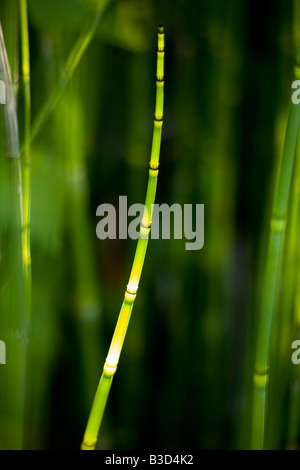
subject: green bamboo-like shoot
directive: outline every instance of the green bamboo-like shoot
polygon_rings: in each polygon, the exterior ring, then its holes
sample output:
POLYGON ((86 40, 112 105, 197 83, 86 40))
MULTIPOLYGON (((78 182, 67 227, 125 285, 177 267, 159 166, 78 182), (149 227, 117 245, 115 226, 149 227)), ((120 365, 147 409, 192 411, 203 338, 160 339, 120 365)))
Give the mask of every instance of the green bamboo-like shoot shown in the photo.
MULTIPOLYGON (((279 163, 272 212, 266 264, 264 286, 260 316, 256 349, 254 373, 254 385, 252 419, 251 449, 263 449, 264 445, 267 388, 269 373, 270 345, 272 334, 273 321, 276 299, 282 249, 282 242, 285 228, 288 203, 295 152, 300 115, 300 106, 295 104, 291 100, 289 111, 284 144, 282 156, 279 163)), ((299 67, 295 67, 295 71, 296 79, 300 74, 299 67)))
MULTIPOLYGON (((291 339, 295 339, 300 337, 300 295, 298 287, 300 280, 300 251, 298 230, 300 221, 300 149, 299 130, 296 151, 293 187, 293 196, 290 204, 291 220, 290 237, 293 242, 292 247, 293 261, 291 258, 289 264, 292 267, 293 279, 289 278, 287 280, 288 284, 292 283, 291 294, 292 313, 293 317, 288 316, 290 326, 284 346, 289 355, 292 350, 290 349, 291 339)), ((300 365, 292 364, 291 369, 286 367, 287 371, 285 375, 289 375, 290 383, 289 393, 290 401, 287 440, 287 449, 299 449, 300 413, 300 365)), ((288 358, 284 356, 285 361, 282 370, 287 363, 286 361, 288 358)))
POLYGON ((80 35, 69 55, 63 68, 58 86, 52 91, 33 123, 31 137, 31 142, 35 139, 46 123, 48 119, 60 98, 63 91, 71 79, 91 41, 94 36, 101 17, 108 0, 104 0, 98 5, 96 14, 91 24, 87 30, 80 35))
POLYGON ((161 24, 158 29, 158 42, 157 61, 156 84, 156 103, 154 121, 154 126, 147 191, 144 211, 140 228, 140 235, 137 246, 129 280, 125 296, 114 333, 98 387, 96 393, 87 425, 81 449, 84 450, 93 450, 95 447, 107 400, 114 375, 116 371, 130 318, 137 292, 145 257, 151 226, 153 206, 155 199, 156 190, 159 167, 159 161, 162 131, 163 119, 164 85, 164 31, 161 24))
POLYGON ((30 223, 31 201, 31 180, 30 161, 31 105, 30 78, 30 65, 29 42, 28 26, 27 7, 27 0, 19 0, 20 14, 21 43, 22 47, 22 72, 24 92, 24 142, 22 166, 23 186, 23 258, 25 282, 27 316, 29 319, 31 306, 31 260, 30 237, 30 223))
POLYGON ((285 407, 278 406, 279 403, 284 403, 291 377, 291 369, 286 365, 290 363, 290 349, 292 338, 298 338, 293 334, 299 330, 295 327, 295 300, 299 276, 299 239, 298 230, 299 226, 300 192, 300 152, 299 129, 298 135, 289 201, 289 206, 287 214, 287 221, 283 244, 283 250, 280 277, 282 283, 276 307, 271 352, 272 361, 276 366, 276 373, 273 374, 269 385, 268 400, 269 405, 272 409, 276 408, 272 413, 272 421, 268 427, 268 448, 277 448, 279 443, 282 439, 282 427, 280 424, 286 415, 287 411, 285 407))

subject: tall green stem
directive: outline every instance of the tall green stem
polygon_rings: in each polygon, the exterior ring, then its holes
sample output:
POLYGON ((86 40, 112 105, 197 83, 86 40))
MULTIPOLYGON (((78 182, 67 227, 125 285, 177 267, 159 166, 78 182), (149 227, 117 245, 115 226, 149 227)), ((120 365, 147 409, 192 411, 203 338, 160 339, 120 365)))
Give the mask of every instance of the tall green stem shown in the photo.
POLYGON ((31 306, 31 260, 30 237, 30 223, 31 201, 31 180, 30 161, 31 105, 30 78, 30 65, 29 42, 28 26, 27 7, 27 0, 19 0, 20 12, 21 39, 22 51, 22 72, 24 92, 24 143, 22 167, 23 171, 23 254, 24 274, 25 278, 26 304, 27 316, 29 319, 31 306))
MULTIPOLYGON (((287 337, 282 347, 290 355, 292 350, 290 349, 291 343, 291 339, 300 338, 300 295, 298 287, 300 280, 300 257, 299 236, 298 234, 300 218, 300 141, 299 136, 300 132, 298 130, 298 137, 296 151, 294 174, 293 189, 292 197, 290 203, 291 222, 290 227, 290 247, 291 254, 288 265, 287 270, 292 268, 292 276, 287 278, 287 284, 292 286, 289 287, 291 300, 290 301, 292 314, 288 315, 289 325, 289 329, 286 335, 287 337)), ((290 379, 289 398, 290 396, 290 407, 288 417, 287 449, 299 449, 299 432, 300 402, 300 365, 291 364, 291 368, 287 368, 285 375, 290 379)), ((283 365, 286 367, 286 360, 283 365)), ((285 353, 284 358, 287 359, 285 353)))
POLYGON ((6 135, 6 142, 9 174, 10 196, 10 228, 9 271, 8 275, 10 295, 9 302, 9 311, 4 311, 0 318, 1 326, 1 338, 5 341, 7 349, 7 363, 0 377, 2 394, 0 404, 1 414, 4 418, 5 426, 0 431, 0 447, 4 449, 21 449, 23 444, 24 395, 25 387, 26 341, 26 325, 24 279, 22 248, 22 181, 19 146, 19 138, 16 107, 10 70, 1 25, 0 23, 0 79, 4 81, 6 86, 6 103, 3 107, 6 135))
POLYGON ((137 292, 146 253, 151 226, 153 206, 155 200, 159 163, 163 118, 164 86, 164 33, 163 28, 160 24, 158 32, 157 68, 156 77, 156 101, 152 147, 148 182, 145 205, 143 216, 140 229, 140 234, 128 284, 124 299, 102 374, 96 393, 87 425, 82 445, 82 450, 93 450, 95 447, 113 377, 116 371, 119 359, 137 292))
POLYGON ((63 91, 68 83, 71 79, 91 41, 95 33, 101 17, 108 0, 104 0, 98 7, 98 10, 90 27, 83 33, 79 37, 70 53, 64 66, 58 86, 53 91, 49 96, 33 123, 31 137, 32 142, 35 139, 46 123, 50 115, 58 102, 63 91))
MULTIPOLYGON (((265 274, 264 286, 258 333, 258 337, 256 349, 254 375, 254 384, 252 426, 251 449, 263 449, 264 445, 267 389, 269 374, 270 344, 271 340, 275 303, 276 301, 283 237, 285 226, 292 172, 294 161, 295 152, 300 115, 300 106, 291 102, 289 111, 284 145, 282 157, 279 163, 275 193, 273 204, 265 274)), ((297 74, 298 68, 295 69, 297 74)))

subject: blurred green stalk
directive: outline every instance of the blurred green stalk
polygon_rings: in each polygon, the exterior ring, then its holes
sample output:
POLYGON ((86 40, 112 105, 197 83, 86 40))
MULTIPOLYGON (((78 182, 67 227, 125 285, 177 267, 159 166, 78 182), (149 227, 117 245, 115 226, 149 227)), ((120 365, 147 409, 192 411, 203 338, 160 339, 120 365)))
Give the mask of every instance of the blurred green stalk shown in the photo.
POLYGON ((88 29, 80 35, 69 55, 62 72, 58 86, 54 89, 47 99, 45 103, 35 119, 33 123, 31 137, 31 141, 35 141, 34 140, 43 128, 53 110, 56 106, 64 89, 71 79, 91 41, 94 36, 105 8, 109 0, 103 0, 102 2, 98 2, 97 12, 92 23, 88 29))
MULTIPOLYGON (((293 188, 293 196, 290 203, 291 217, 291 231, 290 235, 291 255, 289 264, 291 268, 293 277, 285 278, 288 290, 290 291, 291 315, 288 315, 289 325, 288 334, 285 335, 286 339, 282 347, 282 355, 284 350, 288 352, 289 357, 292 353, 291 346, 292 342, 300 337, 300 296, 298 287, 300 280, 300 258, 299 237, 300 215, 300 141, 299 137, 300 133, 298 130, 298 138, 296 152, 293 188), (291 283, 293 287, 289 287, 291 283)), ((291 368, 286 368, 290 381, 289 391, 290 403, 288 419, 287 449, 299 449, 300 439, 300 365, 291 364, 291 368)), ((286 365, 286 360, 285 362, 282 368, 286 365)))
POLYGON ((300 191, 299 130, 292 181, 291 192, 287 217, 286 229, 283 241, 282 265, 280 270, 279 279, 282 280, 279 297, 276 308, 273 337, 270 354, 274 365, 274 372, 269 387, 269 402, 272 407, 276 407, 268 422, 268 448, 278 448, 283 437, 281 424, 287 417, 287 410, 278 404, 283 403, 288 390, 290 378, 291 370, 286 364, 290 364, 290 348, 295 330, 294 320, 295 312, 295 298, 297 285, 298 255, 298 250, 299 238, 298 231, 299 223, 300 191))
POLYGON ((97 280, 97 272, 93 247, 93 231, 88 216, 89 189, 86 162, 87 133, 86 124, 83 118, 85 109, 82 97, 82 82, 76 77, 68 87, 55 113, 59 148, 66 165, 66 175, 68 183, 67 198, 68 196, 69 218, 68 224, 71 252, 73 307, 77 323, 82 362, 83 387, 86 400, 86 412, 93 396, 98 377, 98 371, 100 327, 99 323, 100 315, 99 286, 97 280))
POLYGON ((254 372, 254 384, 252 418, 251 449, 264 449, 267 386, 269 377, 270 345, 272 334, 273 321, 279 274, 282 249, 282 242, 285 227, 291 181, 300 115, 300 106, 296 105, 291 102, 288 117, 283 153, 279 163, 275 193, 273 205, 265 273, 264 288, 259 322, 258 335, 256 350, 254 372))
POLYGON ((23 197, 23 254, 24 272, 26 289, 26 301, 27 319, 30 315, 31 305, 31 259, 30 236, 30 223, 31 201, 31 178, 30 161, 31 105, 30 78, 30 66, 29 43, 27 7, 27 0, 19 0, 20 14, 21 37, 22 55, 22 73, 24 92, 24 145, 22 157, 23 197))
POLYGON ((17 96, 19 84, 19 33, 18 10, 18 0, 6 0, 4 6, 4 16, 5 20, 3 23, 3 34, 5 38, 6 45, 6 49, 11 73, 13 90, 14 90, 15 97, 17 96))
POLYGON ((0 26, 0 77, 6 84, 6 103, 3 108, 6 132, 7 155, 9 171, 10 203, 9 271, 8 275, 9 283, 9 308, 1 317, 1 339, 6 342, 7 354, 7 363, 0 376, 1 388, 2 393, 0 402, 1 416, 3 416, 2 427, 0 431, 0 447, 4 449, 21 449, 23 444, 24 395, 25 385, 26 341, 27 343, 25 304, 24 276, 22 250, 22 182, 19 145, 19 137, 16 107, 11 76, 1 25, 0 26))
MULTIPOLYGON (((228 360, 228 327, 226 323, 232 309, 224 293, 224 268, 228 255, 233 247, 236 176, 236 171, 234 163, 235 152, 234 143, 234 124, 236 109, 235 93, 239 86, 241 68, 242 42, 237 40, 240 26, 243 19, 243 6, 237 6, 235 1, 223 2, 218 0, 210 3, 207 7, 210 15, 210 30, 209 40, 211 60, 210 73, 209 105, 210 116, 209 129, 210 135, 209 158, 203 158, 201 162, 200 171, 201 178, 200 187, 205 189, 204 194, 207 211, 210 215, 205 226, 207 245, 201 256, 206 257, 208 285, 207 294, 207 307, 203 320, 204 342, 206 351, 205 372, 207 379, 203 400, 206 405, 203 410, 206 430, 202 446, 212 448, 219 448, 224 445, 224 439, 222 433, 222 422, 225 410, 227 398, 223 391, 226 386, 226 364, 228 360), (216 371, 222 361, 224 369, 217 374, 211 374, 212 369, 216 371), (213 401, 215 405, 212 410, 209 404, 213 401), (220 227, 222 227, 222 237, 220 237, 220 227)), ((234 344, 233 329, 230 324, 231 340, 234 344)), ((231 361, 232 367, 235 367, 236 355, 231 361)))

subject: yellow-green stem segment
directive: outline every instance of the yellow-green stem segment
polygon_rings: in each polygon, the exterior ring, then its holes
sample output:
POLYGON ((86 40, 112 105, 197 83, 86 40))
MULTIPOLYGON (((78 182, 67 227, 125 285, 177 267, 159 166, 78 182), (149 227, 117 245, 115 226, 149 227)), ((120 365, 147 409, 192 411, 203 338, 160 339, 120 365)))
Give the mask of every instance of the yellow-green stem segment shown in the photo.
POLYGON ((27 319, 30 315, 31 303, 31 259, 30 236, 30 224, 31 202, 31 181, 30 158, 31 121, 31 103, 30 80, 30 65, 29 42, 28 25, 27 4, 27 0, 19 0, 20 15, 22 58, 22 73, 24 92, 24 145, 22 155, 23 196, 23 218, 22 239, 23 261, 25 283, 26 299, 26 303, 27 319))
POLYGON ((163 118, 164 86, 164 30, 160 24, 158 31, 157 69, 156 76, 156 100, 153 137, 148 182, 144 212, 140 229, 140 234, 128 284, 124 299, 106 360, 103 371, 96 393, 90 414, 81 449, 84 450, 93 450, 95 447, 112 381, 117 368, 118 363, 138 288, 147 248, 148 240, 151 228, 152 211, 155 200, 156 189, 159 166, 159 160, 161 141, 163 118))

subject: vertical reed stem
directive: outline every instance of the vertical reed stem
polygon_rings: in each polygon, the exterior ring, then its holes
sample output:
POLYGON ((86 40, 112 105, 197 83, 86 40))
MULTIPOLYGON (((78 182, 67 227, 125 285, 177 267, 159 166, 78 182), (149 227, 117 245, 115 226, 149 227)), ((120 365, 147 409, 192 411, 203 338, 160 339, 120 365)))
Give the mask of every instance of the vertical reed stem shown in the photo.
POLYGON ((11 76, 3 35, 2 27, 0 23, 0 79, 4 81, 6 86, 6 103, 3 107, 6 135, 6 140, 9 174, 10 196, 10 228, 9 273, 10 303, 9 311, 1 314, 2 336, 6 343, 7 351, 7 364, 1 374, 1 389, 3 393, 1 397, 0 405, 5 424, 4 428, 0 430, 0 447, 4 449, 21 449, 23 445, 23 430, 25 383, 26 346, 27 339, 26 334, 26 325, 24 279, 22 251, 22 180, 20 160, 18 126, 15 100, 11 76))
POLYGON ((79 37, 69 55, 62 72, 59 84, 58 85, 49 96, 33 123, 31 135, 31 140, 34 141, 34 140, 43 128, 56 105, 59 100, 62 93, 68 83, 71 79, 89 45, 95 33, 104 9, 106 2, 104 2, 98 8, 98 10, 90 27, 83 33, 79 37))
POLYGON ((24 143, 22 167, 23 171, 22 175, 23 177, 23 258, 25 282, 27 319, 30 315, 31 303, 31 259, 30 236, 31 189, 30 151, 31 115, 31 103, 30 80, 30 65, 29 42, 28 26, 27 7, 27 0, 19 0, 20 12, 21 39, 22 51, 22 72, 24 92, 24 143))
MULTIPOLYGON (((273 204, 268 247, 262 303, 259 322, 258 337, 256 348, 254 375, 253 409, 252 418, 251 449, 264 449, 267 387, 269 375, 270 344, 271 340, 274 313, 276 298, 282 248, 282 243, 285 226, 292 171, 293 167, 300 115, 300 106, 291 102, 289 112, 284 145, 282 157, 279 163, 275 193, 273 204)), ((296 66, 295 71, 296 75, 299 75, 300 70, 296 66)))
POLYGON ((117 323, 103 370, 103 372, 96 393, 87 425, 82 445, 82 450, 93 450, 95 447, 113 377, 116 371, 119 359, 137 292, 145 257, 151 226, 153 206, 155 199, 157 180, 158 174, 163 118, 164 84, 164 31, 161 24, 158 31, 157 71, 156 74, 156 101, 152 147, 148 182, 144 212, 140 228, 140 236, 138 242, 127 288, 117 323))

